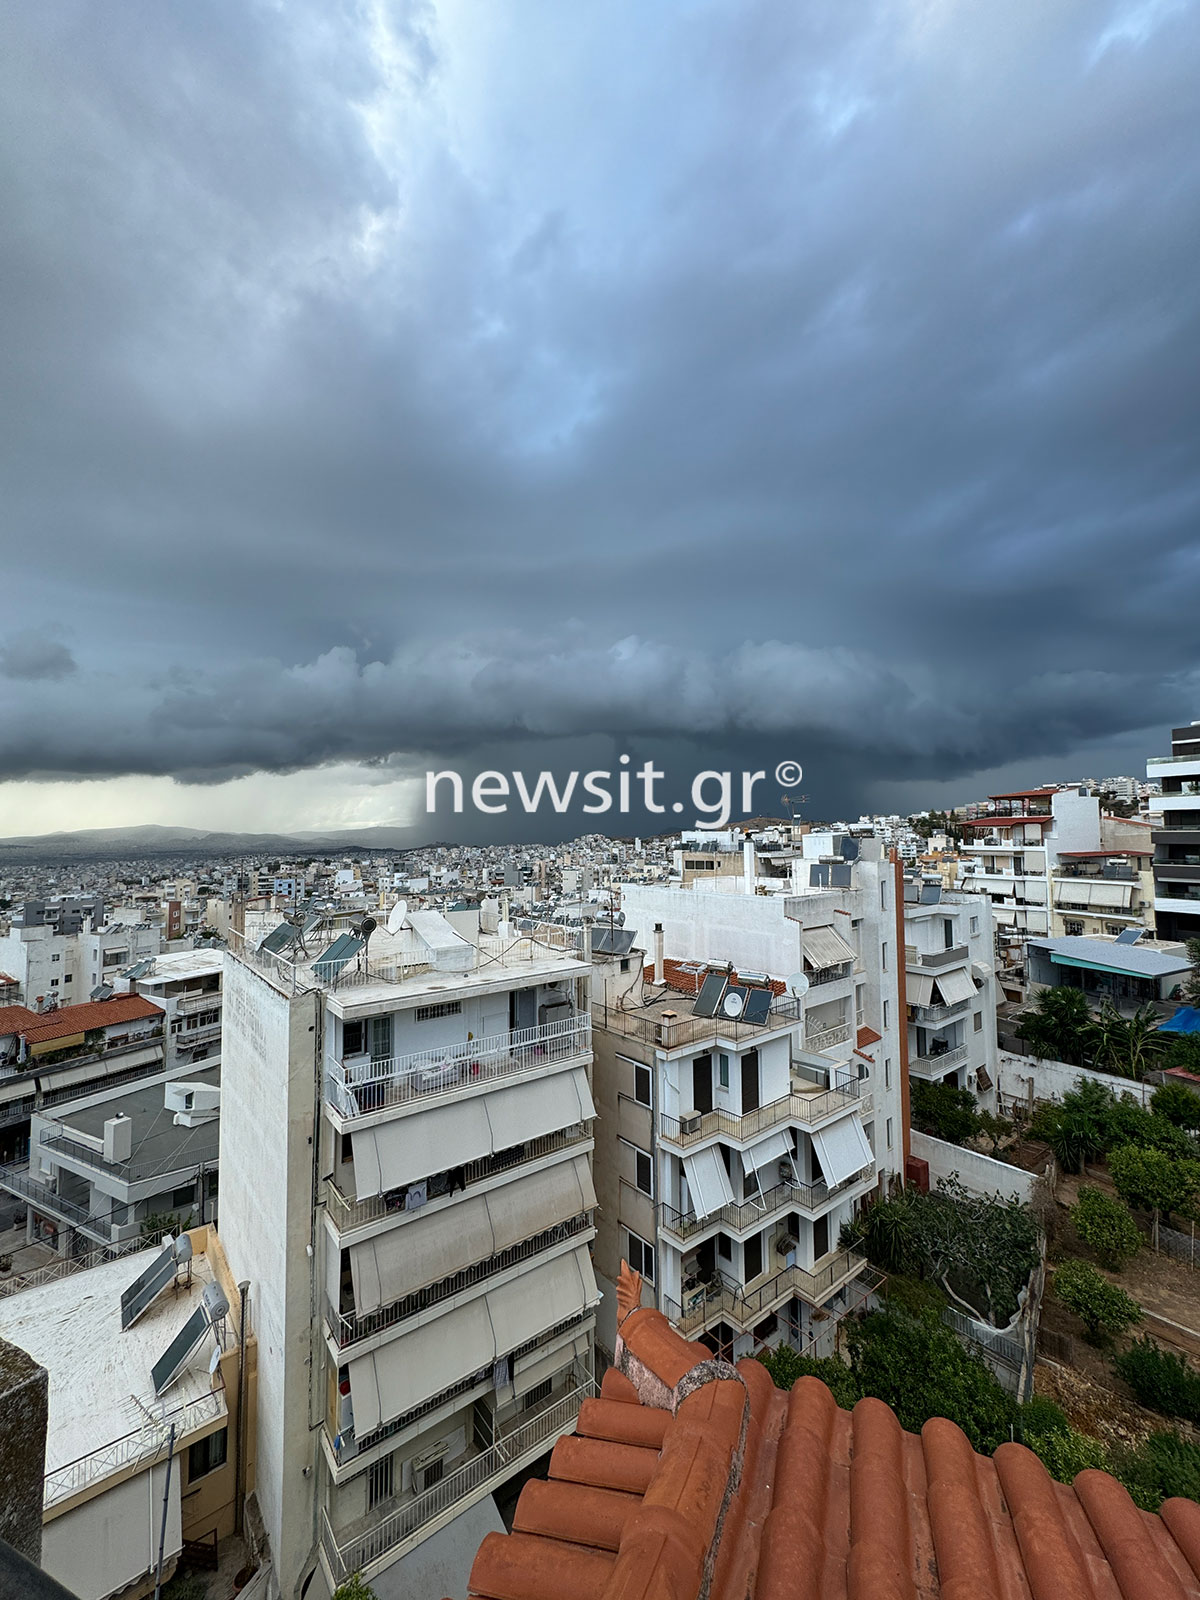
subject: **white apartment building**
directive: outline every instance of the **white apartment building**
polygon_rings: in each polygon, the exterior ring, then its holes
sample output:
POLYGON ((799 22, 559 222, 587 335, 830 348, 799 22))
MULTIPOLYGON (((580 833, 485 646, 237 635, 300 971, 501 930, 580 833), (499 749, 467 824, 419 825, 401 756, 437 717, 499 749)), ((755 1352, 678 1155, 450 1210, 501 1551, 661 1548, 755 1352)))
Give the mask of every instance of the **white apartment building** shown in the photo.
POLYGON ((162 954, 138 963, 126 972, 120 983, 155 1003, 165 1014, 166 1063, 171 1068, 214 1058, 219 1054, 221 1030, 223 951, 211 947, 162 954))
POLYGON ((604 1145, 596 1163, 603 1231, 596 1255, 606 1293, 600 1337, 610 1338, 607 1288, 623 1257, 644 1274, 643 1293, 683 1329, 733 1359, 781 1341, 824 1354, 833 1349, 839 1320, 869 1293, 876 1279, 865 1260, 839 1247, 840 1227, 868 1195, 904 1170, 907 1137, 903 1098, 905 1031, 897 982, 902 950, 897 868, 875 840, 839 843, 809 835, 787 881, 742 878, 735 888, 626 885, 621 893, 627 928, 656 953, 643 985, 596 1014, 596 1077, 604 1145))
POLYGON ((99 985, 113 982, 121 968, 159 953, 162 940, 160 927, 146 922, 131 924, 103 922, 103 908, 97 905, 87 917, 81 910, 64 912, 41 901, 24 904, 0 936, 0 970, 16 979, 20 1002, 33 1010, 85 1002, 99 985))
POLYGON ((579 934, 556 928, 486 933, 433 912, 413 912, 371 932, 346 917, 307 930, 301 945, 287 923, 261 946, 238 939, 226 960, 223 1033, 222 1232, 234 1272, 253 1281, 259 1346, 257 1494, 283 1592, 318 1600, 359 1570, 382 1600, 423 1600, 421 1546, 439 1540, 442 1579, 461 1544, 457 1592, 464 1590, 470 1559, 483 1533, 501 1525, 490 1495, 572 1429, 582 1398, 593 1390, 593 1333, 598 1295, 590 1258, 595 1201, 591 1173, 589 964, 579 934))
POLYGON ((1156 925, 1160 939, 1186 940, 1200 936, 1200 721, 1172 729, 1172 755, 1150 759, 1147 765, 1147 777, 1161 784, 1161 823, 1153 833, 1156 925))
POLYGON ((908 1020, 908 1071, 912 1079, 970 1089, 983 1109, 994 1110, 996 1106, 997 1065, 996 982, 994 968, 991 904, 986 894, 947 892, 939 883, 912 877, 904 883, 905 992, 908 1020))

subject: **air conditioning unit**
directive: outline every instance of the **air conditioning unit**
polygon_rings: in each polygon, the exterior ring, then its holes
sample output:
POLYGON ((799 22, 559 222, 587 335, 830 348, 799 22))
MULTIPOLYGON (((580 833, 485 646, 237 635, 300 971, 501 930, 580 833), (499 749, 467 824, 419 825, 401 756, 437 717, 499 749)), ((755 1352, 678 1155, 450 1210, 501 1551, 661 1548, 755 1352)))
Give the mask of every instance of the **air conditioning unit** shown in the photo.
POLYGON ((702 1115, 694 1110, 680 1114, 680 1126, 682 1134, 687 1135, 697 1134, 701 1131, 702 1115))
POLYGON ((799 1240, 791 1235, 785 1234, 780 1236, 776 1242, 776 1251, 780 1256, 785 1257, 799 1250, 799 1240))
POLYGON ((421 1493, 438 1483, 443 1478, 449 1447, 449 1440, 442 1440, 429 1448, 413 1459, 411 1468, 414 1492, 421 1493))

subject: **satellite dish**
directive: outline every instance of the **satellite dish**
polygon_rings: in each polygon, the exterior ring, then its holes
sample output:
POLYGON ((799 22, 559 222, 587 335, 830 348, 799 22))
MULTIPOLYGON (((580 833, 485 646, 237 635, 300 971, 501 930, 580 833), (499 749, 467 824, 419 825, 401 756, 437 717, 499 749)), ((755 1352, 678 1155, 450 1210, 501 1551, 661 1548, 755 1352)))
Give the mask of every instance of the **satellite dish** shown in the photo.
POLYGON ((787 980, 787 987, 789 992, 793 997, 800 998, 806 994, 810 986, 810 981, 804 971, 798 971, 789 976, 787 980))
POLYGON ((734 1018, 740 1017, 744 1009, 744 999, 740 994, 732 992, 726 994, 722 1002, 722 1010, 727 1017, 734 1018))
POLYGON ((210 1358, 208 1370, 210 1375, 215 1375, 222 1359, 222 1352, 219 1346, 213 1350, 210 1358))
POLYGON ((386 927, 389 934, 397 934, 403 926, 407 916, 408 910, 407 901, 402 898, 392 907, 387 919, 386 927))

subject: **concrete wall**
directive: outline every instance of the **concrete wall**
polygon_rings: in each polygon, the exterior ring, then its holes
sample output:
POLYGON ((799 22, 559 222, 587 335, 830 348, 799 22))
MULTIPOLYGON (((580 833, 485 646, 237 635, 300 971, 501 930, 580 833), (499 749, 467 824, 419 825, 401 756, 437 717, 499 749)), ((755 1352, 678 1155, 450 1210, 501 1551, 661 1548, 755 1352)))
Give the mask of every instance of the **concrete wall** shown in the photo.
POLYGON ((1074 1088, 1081 1077, 1100 1083, 1119 1095, 1128 1094, 1140 1105, 1147 1105, 1157 1085, 1143 1083, 1055 1061, 1001 1051, 998 1056, 999 1088, 1006 1102, 1010 1098, 1028 1101, 1031 1081, 1033 1101, 1057 1101, 1074 1088))
POLYGON ((42 1537, 43 1482, 48 1408, 48 1372, 21 1349, 0 1339, 0 1537, 35 1564, 41 1563, 42 1537))
MULTIPOLYGON (((43 1565, 46 1571, 82 1600, 101 1600, 144 1578, 149 1579, 156 1569, 165 1495, 168 1510, 164 1546, 164 1575, 170 1574, 182 1547, 179 1462, 172 1462, 168 1490, 167 1465, 164 1461, 73 1507, 46 1524, 43 1541, 43 1565)), ((154 1587, 148 1583, 141 1594, 154 1587)))
POLYGON ((973 1193, 990 1195, 999 1192, 1005 1196, 1014 1196, 1024 1202, 1031 1201, 1037 1179, 1036 1175, 981 1154, 938 1139, 913 1129, 911 1135, 911 1154, 929 1163, 931 1189, 935 1188, 938 1179, 956 1174, 964 1186, 973 1193))

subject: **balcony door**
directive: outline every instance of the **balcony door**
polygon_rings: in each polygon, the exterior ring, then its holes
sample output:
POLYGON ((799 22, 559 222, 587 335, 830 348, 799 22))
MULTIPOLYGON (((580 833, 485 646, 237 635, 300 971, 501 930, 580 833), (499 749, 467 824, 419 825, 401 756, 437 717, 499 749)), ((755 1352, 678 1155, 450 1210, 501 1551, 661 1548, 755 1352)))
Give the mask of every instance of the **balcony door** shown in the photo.
POLYGON ((692 1063, 693 1109, 702 1113, 710 1112, 713 1108, 712 1057, 710 1053, 694 1059, 692 1063))
POLYGON ((818 1261, 829 1253, 829 1219, 827 1213, 814 1221, 813 1234, 814 1261, 818 1261))
POLYGON ((759 1108, 760 1096, 759 1055, 756 1048, 746 1052, 741 1059, 741 1107, 743 1115, 759 1108))

